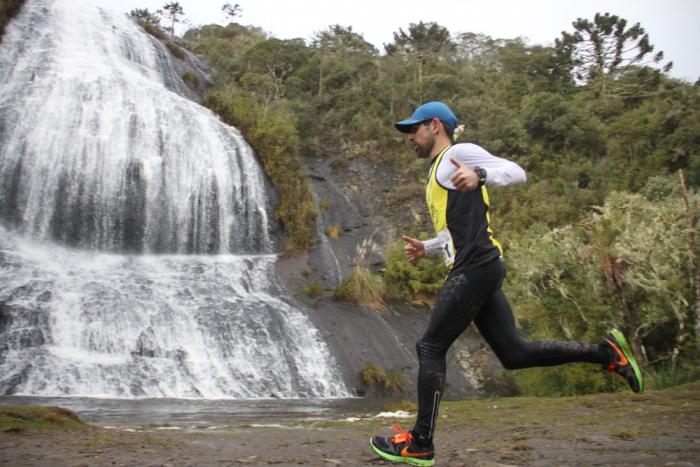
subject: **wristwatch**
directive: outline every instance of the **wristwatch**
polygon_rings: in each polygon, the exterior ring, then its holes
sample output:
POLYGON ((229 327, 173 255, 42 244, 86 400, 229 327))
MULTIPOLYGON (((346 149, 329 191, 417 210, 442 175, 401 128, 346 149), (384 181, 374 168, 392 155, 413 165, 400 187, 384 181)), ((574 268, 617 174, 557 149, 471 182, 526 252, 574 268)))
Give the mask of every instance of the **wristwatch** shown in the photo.
POLYGON ((474 167, 474 170, 478 177, 479 177, 479 181, 478 186, 480 187, 484 185, 486 183, 487 171, 483 168, 476 166, 478 167, 474 167))

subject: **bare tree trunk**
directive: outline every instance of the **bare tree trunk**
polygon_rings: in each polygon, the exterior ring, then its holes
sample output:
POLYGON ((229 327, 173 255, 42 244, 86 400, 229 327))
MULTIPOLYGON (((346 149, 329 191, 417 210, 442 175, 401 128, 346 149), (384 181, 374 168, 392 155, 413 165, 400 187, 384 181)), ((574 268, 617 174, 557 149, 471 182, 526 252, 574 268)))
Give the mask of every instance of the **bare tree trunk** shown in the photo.
POLYGON ((694 323, 695 338, 700 339, 700 263, 698 257, 696 233, 698 222, 698 209, 697 202, 691 202, 685 182, 684 178, 683 171, 679 169, 679 175, 682 195, 686 206, 688 227, 688 239, 690 255, 690 268, 691 287, 693 295, 694 323))
POLYGON ((323 61, 324 55, 322 50, 320 55, 319 76, 318 96, 321 96, 323 93, 323 69, 324 59, 323 61))
POLYGON ((418 70, 419 93, 419 104, 423 104, 423 59, 422 55, 419 55, 418 70))

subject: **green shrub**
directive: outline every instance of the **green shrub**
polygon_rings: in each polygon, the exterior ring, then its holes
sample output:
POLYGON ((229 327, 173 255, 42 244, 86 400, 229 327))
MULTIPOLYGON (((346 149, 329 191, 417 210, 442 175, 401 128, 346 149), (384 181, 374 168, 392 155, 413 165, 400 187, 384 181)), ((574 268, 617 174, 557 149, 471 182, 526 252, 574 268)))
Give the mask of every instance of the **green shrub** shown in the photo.
POLYGON ((423 301, 431 299, 441 289, 446 274, 446 270, 442 256, 428 257, 414 264, 410 263, 404 256, 404 241, 391 243, 386 249, 384 280, 388 293, 402 299, 423 301))
POLYGON ((697 357, 678 362, 675 366, 670 362, 645 372, 645 386, 660 389, 666 388, 700 380, 700 360, 697 357))
POLYGON ((310 297, 316 297, 322 294, 325 288, 322 282, 318 281, 314 281, 303 285, 299 288, 300 292, 301 292, 310 297))
POLYGON ((523 371, 515 371, 513 375, 522 395, 547 397, 558 396, 570 396, 614 391, 614 390, 627 384, 620 378, 614 378, 612 374, 597 369, 589 364, 574 364, 548 368, 530 368, 523 371))
POLYGON ((198 89, 200 83, 199 79, 195 73, 188 71, 184 73, 183 72, 182 78, 189 88, 195 91, 198 89))
POLYGON ((485 393, 491 396, 504 397, 510 397, 519 395, 521 391, 517 383, 513 372, 504 370, 501 370, 485 375, 481 388, 485 393))

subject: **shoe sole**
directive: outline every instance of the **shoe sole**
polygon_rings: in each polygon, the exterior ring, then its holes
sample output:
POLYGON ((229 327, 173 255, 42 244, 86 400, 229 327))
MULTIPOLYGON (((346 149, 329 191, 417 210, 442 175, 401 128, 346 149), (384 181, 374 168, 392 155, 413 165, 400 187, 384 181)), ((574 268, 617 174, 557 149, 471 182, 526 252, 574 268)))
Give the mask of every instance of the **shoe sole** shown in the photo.
POLYGON ((373 443, 372 438, 370 438, 370 444, 374 452, 384 459, 395 462, 400 462, 420 466, 432 466, 435 464, 435 460, 433 459, 428 460, 416 458, 410 458, 399 456, 395 456, 387 453, 383 451, 376 447, 373 443))
POLYGON ((632 368, 639 387, 639 393, 643 392, 644 386, 643 377, 640 369, 628 344, 626 339, 622 333, 616 329, 613 329, 609 332, 627 359, 629 364, 632 368))

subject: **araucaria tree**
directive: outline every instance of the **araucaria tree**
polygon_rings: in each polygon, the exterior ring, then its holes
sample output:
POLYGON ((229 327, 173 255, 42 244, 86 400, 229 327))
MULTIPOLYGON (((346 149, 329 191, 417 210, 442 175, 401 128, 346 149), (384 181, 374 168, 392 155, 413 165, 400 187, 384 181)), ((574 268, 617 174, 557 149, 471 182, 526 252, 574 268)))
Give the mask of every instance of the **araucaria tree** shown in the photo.
POLYGON ((180 17, 184 15, 184 11, 182 6, 177 2, 170 2, 163 6, 164 11, 164 15, 167 19, 171 20, 171 35, 174 35, 174 28, 176 23, 180 23, 181 21, 180 17))
MULTIPOLYGON (((556 46, 560 53, 568 57, 572 71, 577 81, 585 83, 594 88, 600 96, 638 96, 645 86, 658 79, 659 71, 648 66, 652 64, 660 64, 664 55, 661 51, 653 54, 654 46, 650 43, 648 35, 639 23, 627 28, 627 20, 609 13, 601 14, 597 12, 592 23, 589 19, 579 18, 573 23, 574 33, 562 32, 562 37, 556 40, 556 46), (630 73, 636 73, 638 79, 628 82, 622 79, 630 73)), ((665 73, 673 66, 671 61, 662 66, 665 73)))
POLYGON ((155 27, 160 27, 160 18, 158 15, 162 12, 159 10, 155 12, 151 12, 146 8, 144 9, 132 9, 129 14, 132 17, 145 23, 147 23, 155 27))
POLYGON ((242 11, 238 3, 234 4, 226 3, 222 6, 222 10, 229 20, 232 21, 236 16, 240 17, 242 11))

